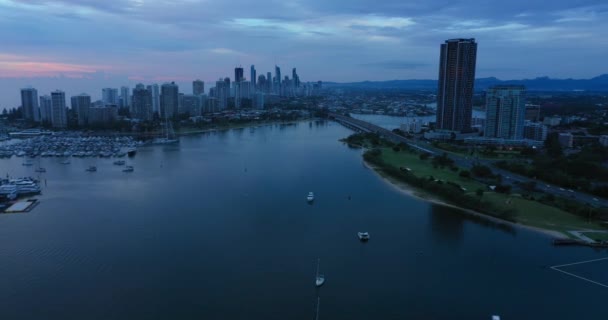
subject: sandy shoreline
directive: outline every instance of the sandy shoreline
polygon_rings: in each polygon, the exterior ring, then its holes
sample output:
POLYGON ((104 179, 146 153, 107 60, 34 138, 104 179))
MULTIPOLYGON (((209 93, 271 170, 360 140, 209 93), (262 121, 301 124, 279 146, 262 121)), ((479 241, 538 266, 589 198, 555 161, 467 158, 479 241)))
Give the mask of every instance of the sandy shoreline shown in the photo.
POLYGON ((405 183, 390 177, 382 175, 376 168, 376 167, 364 160, 363 161, 364 165, 375 173, 379 178, 399 192, 416 198, 425 201, 436 204, 461 210, 475 216, 481 217, 495 223, 512 226, 512 227, 525 229, 533 231, 556 238, 563 239, 567 239, 567 236, 557 231, 544 229, 513 222, 484 214, 474 210, 464 208, 451 204, 432 196, 432 195, 420 190, 418 190, 405 183))

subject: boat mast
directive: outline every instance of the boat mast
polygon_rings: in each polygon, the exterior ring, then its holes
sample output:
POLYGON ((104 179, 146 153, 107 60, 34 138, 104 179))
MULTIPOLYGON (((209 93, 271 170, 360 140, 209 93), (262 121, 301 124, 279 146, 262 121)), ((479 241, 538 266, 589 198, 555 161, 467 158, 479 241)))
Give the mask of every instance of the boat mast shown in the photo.
POLYGON ((318 258, 318 262, 317 267, 316 276, 317 280, 319 276, 319 268, 320 262, 320 258, 318 258))
POLYGON ((320 301, 320 296, 317 296, 317 305, 316 309, 315 320, 318 320, 319 319, 319 315, 320 301))

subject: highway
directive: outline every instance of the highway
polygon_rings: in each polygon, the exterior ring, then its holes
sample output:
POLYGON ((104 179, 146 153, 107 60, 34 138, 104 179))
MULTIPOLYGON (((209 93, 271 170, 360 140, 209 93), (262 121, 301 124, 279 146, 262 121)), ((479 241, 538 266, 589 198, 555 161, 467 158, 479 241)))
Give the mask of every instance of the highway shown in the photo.
MULTIPOLYGON (((456 166, 469 169, 476 164, 480 164, 490 167, 494 173, 502 175, 504 184, 515 186, 519 183, 536 182, 536 189, 565 198, 570 198, 582 203, 597 207, 608 207, 608 200, 582 192, 574 190, 570 190, 554 185, 549 184, 539 180, 533 179, 510 172, 495 166, 493 161, 467 157, 458 155, 450 154, 450 156, 456 166)), ((372 132, 394 143, 404 143, 412 148, 435 155, 443 154, 445 151, 434 147, 427 143, 413 140, 396 134, 391 131, 368 122, 338 114, 330 113, 329 117, 339 123, 353 130, 360 132, 372 132)))

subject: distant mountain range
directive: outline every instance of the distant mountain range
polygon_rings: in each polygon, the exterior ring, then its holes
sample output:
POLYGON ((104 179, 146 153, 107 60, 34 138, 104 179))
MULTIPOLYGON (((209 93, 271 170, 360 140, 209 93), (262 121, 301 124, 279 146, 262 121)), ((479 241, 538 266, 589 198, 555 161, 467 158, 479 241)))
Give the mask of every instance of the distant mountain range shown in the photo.
MULTIPOLYGON (((608 91, 608 74, 604 74, 590 79, 552 79, 548 77, 539 77, 534 79, 512 80, 503 80, 493 77, 476 79, 475 84, 475 90, 480 91, 495 85, 523 85, 531 91, 608 91)), ((327 87, 337 87, 368 89, 400 89, 423 90, 437 90, 437 80, 391 80, 389 81, 368 81, 347 83, 325 82, 322 84, 327 87)))

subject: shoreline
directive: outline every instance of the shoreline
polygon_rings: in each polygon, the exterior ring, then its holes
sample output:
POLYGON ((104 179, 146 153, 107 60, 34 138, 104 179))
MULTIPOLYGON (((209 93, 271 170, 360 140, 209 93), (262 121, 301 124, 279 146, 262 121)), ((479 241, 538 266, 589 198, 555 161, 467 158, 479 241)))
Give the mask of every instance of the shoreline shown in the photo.
POLYGON ((377 167, 362 159, 364 166, 373 171, 378 177, 397 191, 401 193, 429 203, 435 204, 460 210, 472 215, 483 218, 495 223, 511 226, 515 228, 520 228, 525 229, 550 236, 554 239, 570 239, 568 236, 558 231, 545 229, 505 220, 482 213, 474 210, 461 207, 442 200, 422 190, 418 189, 387 175, 384 175, 377 170, 377 167))
POLYGON ((265 126, 279 124, 293 124, 305 121, 312 121, 316 118, 310 118, 308 119, 303 119, 284 121, 280 120, 276 120, 264 122, 249 123, 241 125, 235 126, 231 126, 212 128, 196 130, 184 132, 176 132, 176 136, 185 136, 192 135, 201 134, 220 131, 225 131, 235 129, 242 129, 254 127, 265 126))

